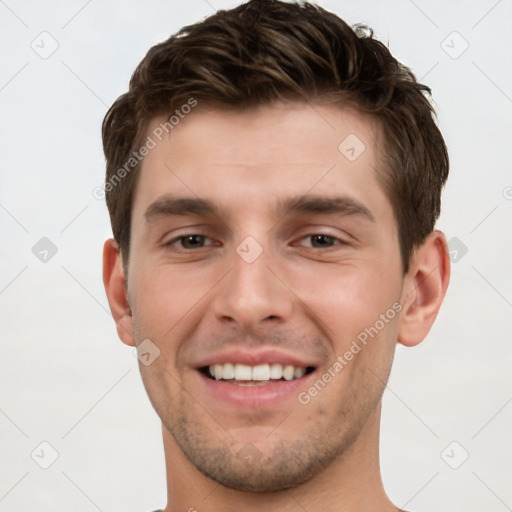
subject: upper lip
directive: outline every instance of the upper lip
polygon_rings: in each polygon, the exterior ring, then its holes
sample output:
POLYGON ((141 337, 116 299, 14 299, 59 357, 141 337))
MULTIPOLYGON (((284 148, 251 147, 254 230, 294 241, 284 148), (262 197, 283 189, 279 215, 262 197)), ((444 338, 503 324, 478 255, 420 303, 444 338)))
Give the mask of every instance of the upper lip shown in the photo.
POLYGON ((200 361, 195 367, 200 368, 213 365, 229 363, 236 364, 244 364, 250 366, 255 366, 263 364, 274 364, 291 365, 295 367, 313 367, 317 366, 315 363, 285 352, 281 350, 273 348, 262 348, 256 349, 239 348, 235 349, 229 349, 219 352, 200 361))

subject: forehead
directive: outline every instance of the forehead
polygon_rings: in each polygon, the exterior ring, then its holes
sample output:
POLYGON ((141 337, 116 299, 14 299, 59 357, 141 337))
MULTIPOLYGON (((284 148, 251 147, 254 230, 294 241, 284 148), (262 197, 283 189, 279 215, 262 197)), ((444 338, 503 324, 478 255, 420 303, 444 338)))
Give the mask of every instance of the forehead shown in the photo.
POLYGON ((154 141, 154 146, 144 159, 135 195, 133 215, 142 215, 142 209, 165 194, 212 199, 224 208, 241 208, 246 211, 259 209, 269 212, 269 203, 279 201, 284 198, 312 193, 316 195, 348 195, 361 202, 380 207, 389 213, 390 208, 377 179, 379 154, 377 149, 378 127, 372 119, 354 110, 339 107, 301 104, 277 104, 237 112, 215 109, 196 109, 190 114, 173 118, 170 124, 168 115, 152 119, 146 135, 154 141))

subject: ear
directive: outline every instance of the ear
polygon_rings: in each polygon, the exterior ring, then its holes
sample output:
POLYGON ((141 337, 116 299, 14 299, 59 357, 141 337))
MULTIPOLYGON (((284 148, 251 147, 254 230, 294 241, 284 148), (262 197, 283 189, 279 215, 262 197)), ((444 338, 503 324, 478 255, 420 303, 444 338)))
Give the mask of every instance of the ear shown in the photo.
POLYGON ((446 237, 439 231, 435 231, 428 236, 423 244, 418 248, 413 257, 410 268, 405 278, 401 301, 403 306, 398 333, 398 342, 406 346, 415 346, 424 340, 433 325, 447 290, 450 274, 450 261, 446 237))
POLYGON ((124 343, 131 346, 135 346, 133 333, 132 316, 128 298, 127 288, 123 268, 121 256, 118 245, 115 240, 109 239, 104 243, 103 258, 103 281, 110 308, 116 324, 118 335, 124 343))

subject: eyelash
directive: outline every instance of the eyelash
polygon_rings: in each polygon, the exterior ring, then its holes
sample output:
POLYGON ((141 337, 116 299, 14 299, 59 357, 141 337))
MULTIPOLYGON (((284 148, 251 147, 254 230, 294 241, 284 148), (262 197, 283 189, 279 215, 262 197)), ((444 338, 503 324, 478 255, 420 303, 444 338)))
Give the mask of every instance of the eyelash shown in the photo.
MULTIPOLYGON (((326 249, 330 249, 336 245, 348 245, 348 243, 338 238, 328 234, 319 232, 320 233, 312 233, 304 236, 299 239, 302 240, 314 237, 325 237, 329 239, 334 243, 326 249)), ((205 235, 200 234, 196 233, 190 233, 175 238, 166 243, 165 246, 174 246, 178 242, 183 242, 185 239, 193 237, 199 237, 204 240, 212 240, 205 235)), ((187 251, 194 251, 194 249, 186 248, 185 249, 182 245, 181 249, 187 251)), ((203 245, 199 248, 209 247, 215 244, 211 243, 206 245, 207 246, 203 245)), ((308 249, 320 249, 322 248, 309 246, 308 249)))

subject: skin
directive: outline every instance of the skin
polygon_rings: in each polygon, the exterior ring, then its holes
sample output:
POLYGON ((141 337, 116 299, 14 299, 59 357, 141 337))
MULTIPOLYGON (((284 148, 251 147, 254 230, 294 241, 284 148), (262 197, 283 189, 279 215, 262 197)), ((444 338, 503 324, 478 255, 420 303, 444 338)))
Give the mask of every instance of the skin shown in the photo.
MULTIPOLYGON (((397 342, 413 347, 425 338, 439 310, 449 281, 449 259, 444 235, 435 230, 415 252, 408 273, 403 274, 396 223, 391 205, 376 177, 381 170, 377 126, 368 117, 347 108, 284 103, 238 112, 199 108, 186 118, 145 157, 134 198, 128 276, 123 273, 123 259, 113 239, 104 243, 104 284, 121 340, 135 347, 148 338, 161 352, 151 365, 140 364, 142 378, 153 405, 162 420, 168 487, 167 512, 182 510, 229 511, 397 511, 382 487, 378 456, 381 401, 397 342), (305 392, 348 350, 358 335, 389 311, 395 303, 402 309, 305 405, 294 392, 276 406, 237 407, 211 396, 202 384, 196 366, 204 358, 230 346, 248 351, 270 345, 314 364, 315 370, 298 390, 305 392), (368 213, 278 211, 279 201, 294 198, 344 197, 366 209, 368 213), (206 198, 219 207, 215 214, 172 215, 150 205, 169 198, 206 198), (356 134, 366 148, 356 160, 350 161, 337 148, 349 134, 356 134), (256 240, 263 252, 250 264, 235 249, 249 236, 256 240), (194 234, 206 236, 186 240, 177 238, 194 234)), ((165 118, 153 119, 148 134, 165 118)))

